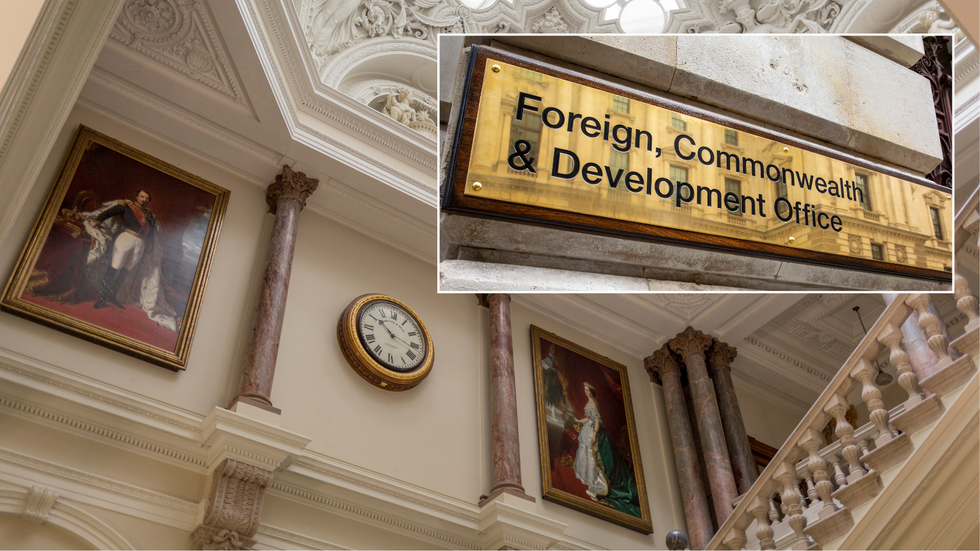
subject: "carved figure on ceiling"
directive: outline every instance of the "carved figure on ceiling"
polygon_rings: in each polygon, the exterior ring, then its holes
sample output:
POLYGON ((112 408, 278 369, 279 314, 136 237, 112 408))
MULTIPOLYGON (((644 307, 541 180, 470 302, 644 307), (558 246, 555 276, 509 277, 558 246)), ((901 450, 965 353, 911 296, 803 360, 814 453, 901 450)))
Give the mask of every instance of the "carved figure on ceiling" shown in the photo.
POLYGON ((945 12, 940 5, 934 4, 926 8, 919 16, 919 22, 926 31, 927 34, 939 34, 954 33, 954 43, 964 38, 964 33, 956 26, 955 22, 947 18, 945 12))
POLYGON ((401 123, 407 125, 415 120, 417 114, 416 109, 412 107, 413 95, 411 90, 406 88, 401 88, 389 95, 382 112, 401 123))

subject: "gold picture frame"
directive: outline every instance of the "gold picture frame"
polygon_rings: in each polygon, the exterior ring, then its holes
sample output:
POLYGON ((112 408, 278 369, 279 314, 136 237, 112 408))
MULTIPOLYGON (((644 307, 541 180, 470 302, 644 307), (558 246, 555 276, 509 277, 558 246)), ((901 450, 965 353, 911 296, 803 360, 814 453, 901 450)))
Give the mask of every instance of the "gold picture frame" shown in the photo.
POLYGON ((653 530, 634 418, 627 370, 625 366, 533 325, 531 332, 537 418, 540 450, 543 498, 593 516, 645 534, 650 534, 653 530))
POLYGON ((177 372, 186 368, 230 191, 85 126, 80 126, 0 301, 0 309, 177 372))

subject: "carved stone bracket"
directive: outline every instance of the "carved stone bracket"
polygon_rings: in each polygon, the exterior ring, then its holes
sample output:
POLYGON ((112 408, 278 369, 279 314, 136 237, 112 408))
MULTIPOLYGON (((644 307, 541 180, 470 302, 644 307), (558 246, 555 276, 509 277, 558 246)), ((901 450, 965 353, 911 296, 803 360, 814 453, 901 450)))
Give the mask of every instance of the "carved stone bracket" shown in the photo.
POLYGON ((272 480, 273 476, 271 471, 250 465, 231 459, 225 459, 215 470, 212 476, 210 491, 203 523, 191 534, 195 544, 202 549, 250 549, 256 542, 251 538, 257 532, 265 489, 272 480))
POLYGON ((304 209, 306 205, 306 199, 317 189, 319 180, 306 177, 305 173, 293 171, 289 166, 283 166, 282 173, 276 176, 276 181, 267 188, 266 200, 269 207, 269 214, 276 214, 281 200, 289 198, 298 200, 304 209))
POLYGON ((59 494, 48 488, 39 487, 35 485, 28 491, 25 508, 23 515, 24 520, 37 524, 42 524, 46 521, 51 510, 59 496, 59 494))

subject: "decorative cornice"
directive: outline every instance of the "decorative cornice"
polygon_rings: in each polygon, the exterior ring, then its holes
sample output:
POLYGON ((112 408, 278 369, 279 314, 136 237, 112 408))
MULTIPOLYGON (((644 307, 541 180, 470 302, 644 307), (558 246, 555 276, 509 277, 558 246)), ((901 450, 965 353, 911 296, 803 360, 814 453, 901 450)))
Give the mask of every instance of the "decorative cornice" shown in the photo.
POLYGON ((818 370, 792 357, 785 353, 755 339, 750 336, 743 339, 747 342, 762 350, 763 350, 806 373, 823 381, 830 382, 831 378, 818 370))
POLYGON ((312 549, 323 550, 344 550, 349 548, 344 547, 325 541, 306 536, 280 528, 264 524, 259 524, 256 536, 263 535, 287 541, 293 544, 298 544, 306 546, 312 549))
POLYGON ((4 448, 0 448, 0 460, 23 466, 43 472, 50 473, 69 480, 98 487, 145 501, 187 513, 196 514, 198 510, 198 504, 176 498, 104 477, 88 473, 29 456, 4 448))
POLYGON ((392 526, 431 540, 437 541, 452 548, 467 549, 482 549, 481 545, 477 541, 466 539, 413 522, 376 511, 370 508, 364 507, 279 481, 273 481, 269 490, 272 495, 279 495, 283 497, 298 498, 304 501, 317 503, 323 506, 372 524, 386 526, 392 526))

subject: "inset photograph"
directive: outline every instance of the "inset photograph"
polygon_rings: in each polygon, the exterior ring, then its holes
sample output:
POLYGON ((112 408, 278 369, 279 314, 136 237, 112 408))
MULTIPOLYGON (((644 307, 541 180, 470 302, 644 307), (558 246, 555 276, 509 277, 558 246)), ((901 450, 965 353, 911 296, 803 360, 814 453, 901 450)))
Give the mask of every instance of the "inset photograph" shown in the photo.
POLYGON ((444 292, 630 292, 770 290, 952 291, 953 249, 952 161, 947 119, 936 106, 949 105, 952 87, 938 85, 945 70, 934 43, 948 47, 949 36, 493 36, 440 38, 440 104, 451 111, 442 138, 439 235, 439 291, 444 292))

